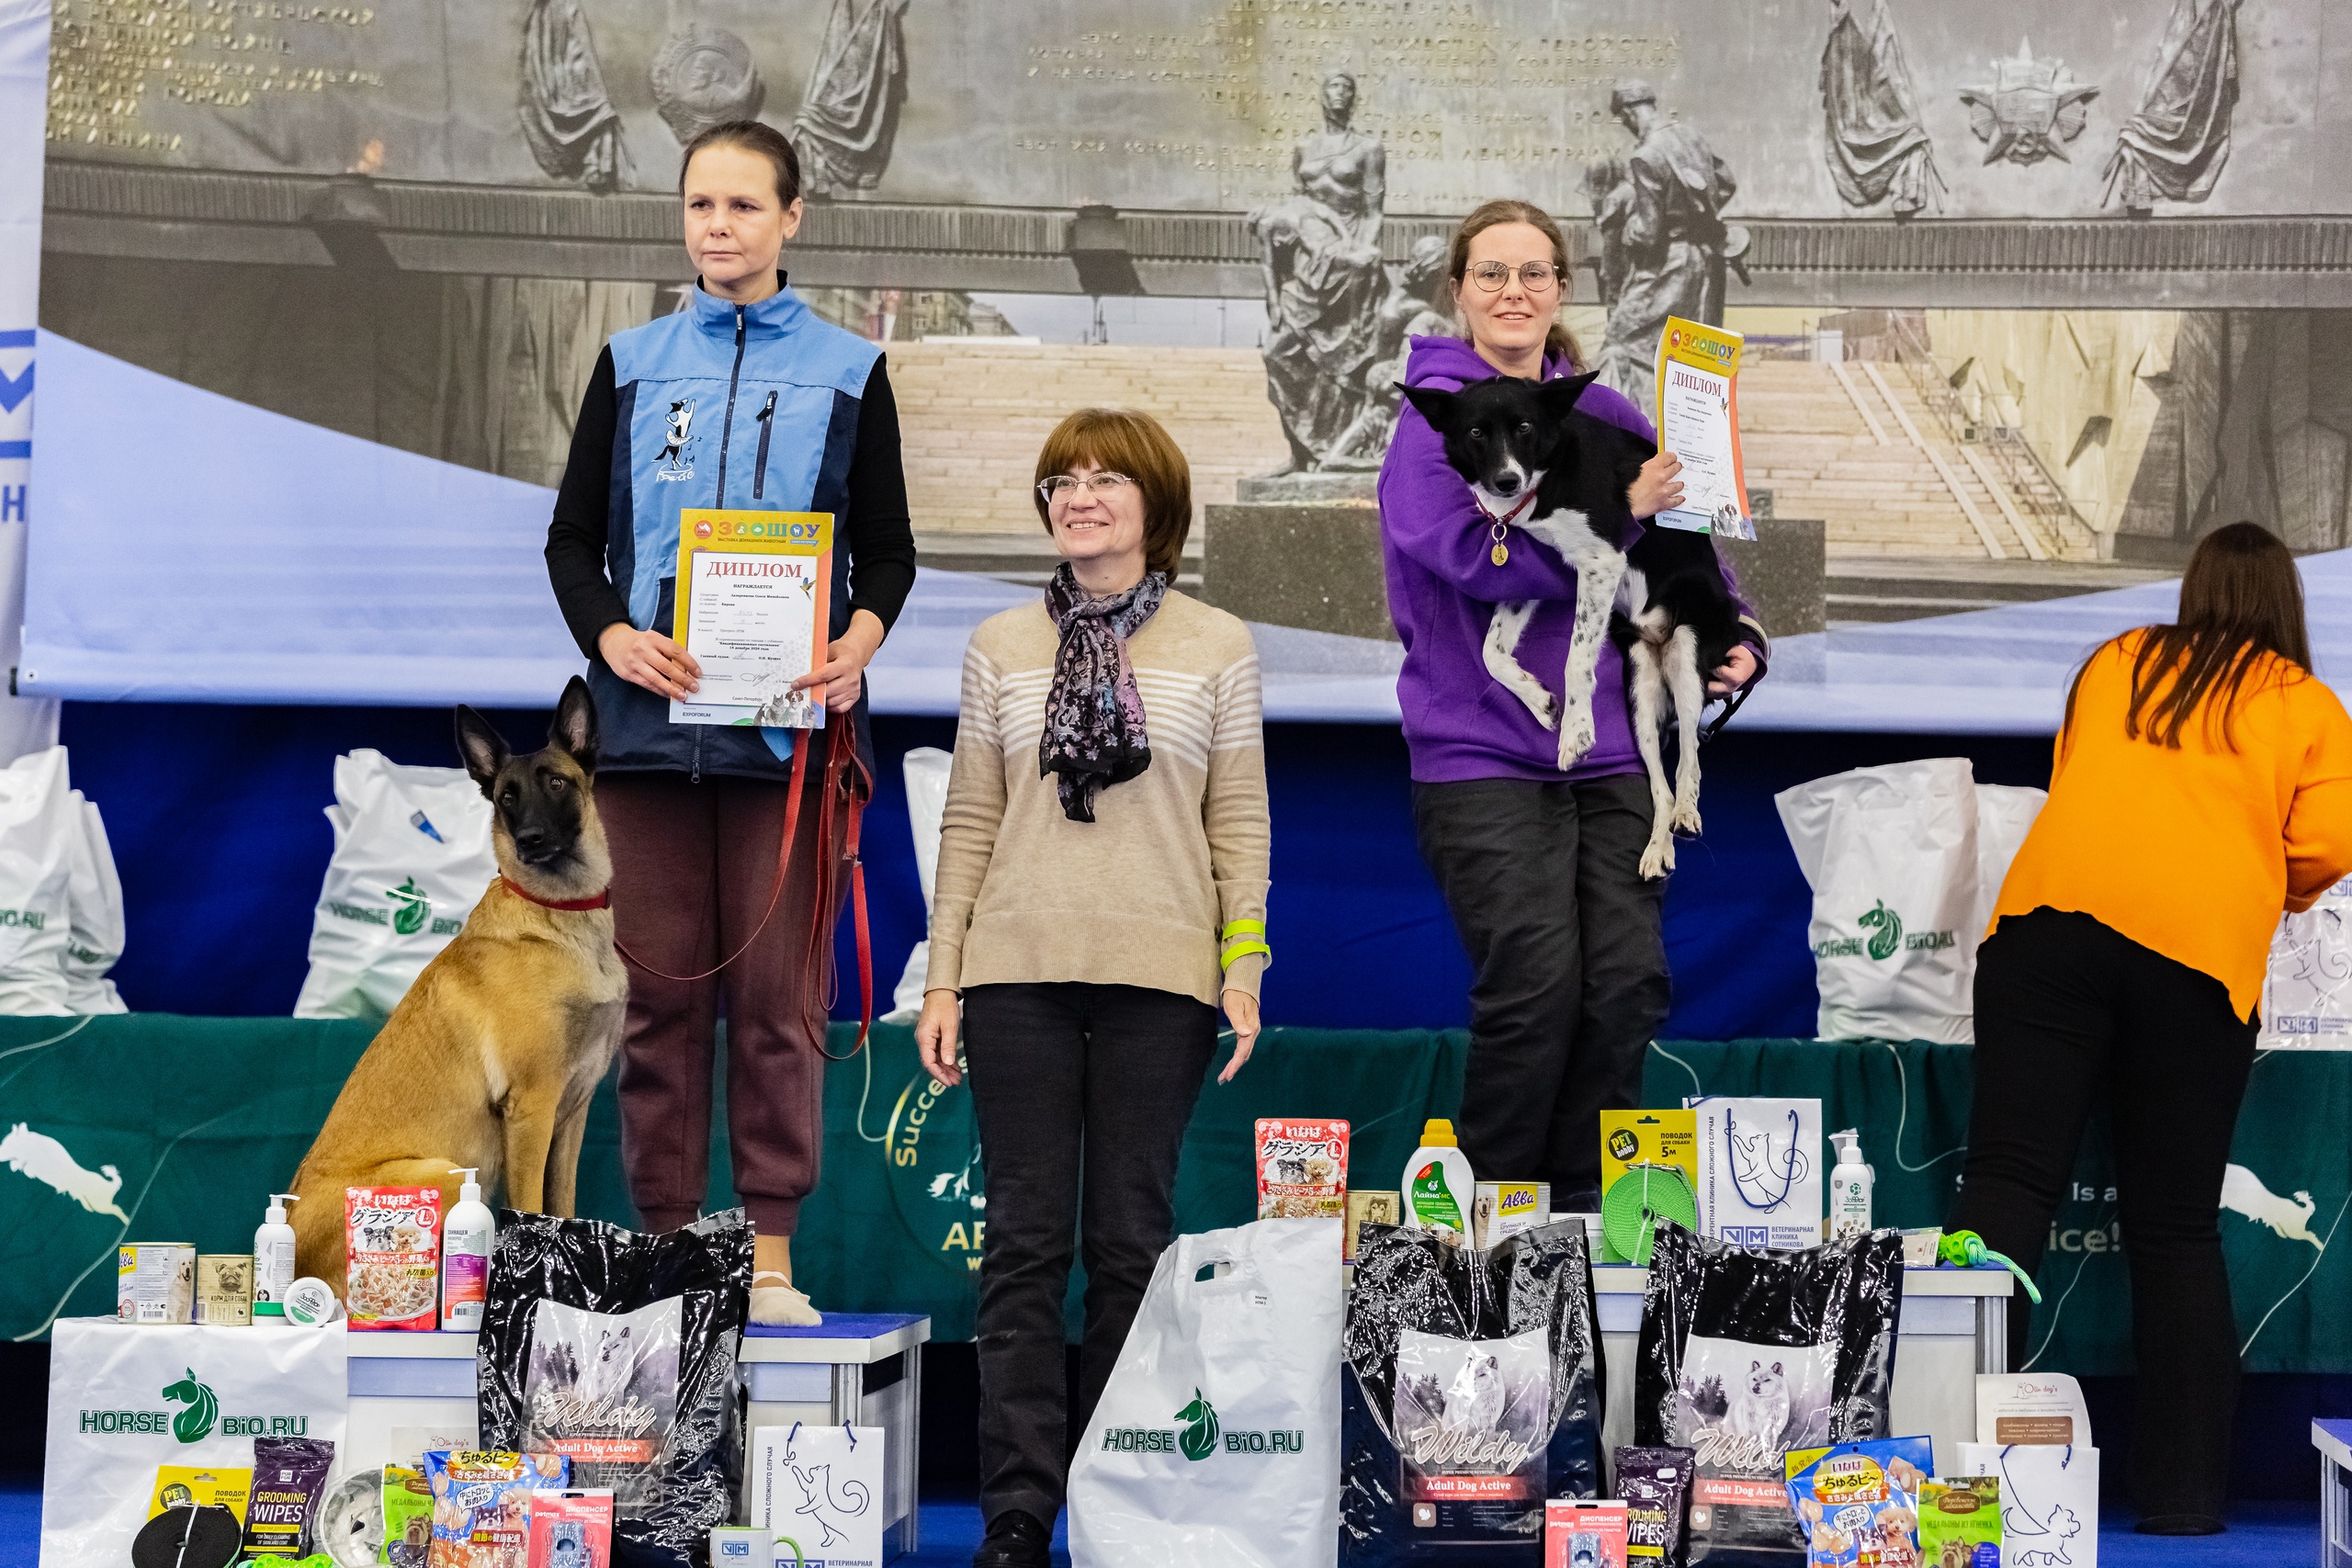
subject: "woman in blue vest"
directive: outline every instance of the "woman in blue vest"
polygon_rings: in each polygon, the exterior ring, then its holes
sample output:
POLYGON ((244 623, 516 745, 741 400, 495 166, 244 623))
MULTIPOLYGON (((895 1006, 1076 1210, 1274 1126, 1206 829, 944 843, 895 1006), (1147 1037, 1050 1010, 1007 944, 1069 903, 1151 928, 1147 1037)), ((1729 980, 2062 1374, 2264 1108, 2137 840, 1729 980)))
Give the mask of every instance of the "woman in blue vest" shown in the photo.
POLYGON ((595 789, 614 862, 612 900, 617 937, 634 956, 620 1080, 624 1162, 633 1199, 649 1228, 676 1228, 698 1216, 707 1185, 715 1021, 722 986, 728 1021, 729 1133, 735 1186, 756 1227, 753 1320, 815 1324, 819 1317, 790 1280, 789 1239, 820 1169, 825 1002, 805 977, 808 954, 827 945, 839 906, 819 889, 819 852, 841 853, 838 813, 830 845, 820 846, 823 770, 810 761, 785 887, 775 889, 796 739, 822 747, 823 732, 670 724, 669 703, 697 691, 700 666, 664 629, 673 626, 681 508, 829 512, 836 525, 828 662, 798 684, 820 688, 830 715, 854 725, 860 753, 871 761, 862 676, 915 581, 915 561, 894 400, 877 347, 818 318, 786 287, 778 256, 802 220, 800 162, 786 137, 764 124, 738 120, 703 130, 687 147, 681 175, 685 244, 699 281, 684 309, 613 337, 596 364, 581 410, 546 548, 552 585, 569 627, 590 661, 603 746, 595 789))

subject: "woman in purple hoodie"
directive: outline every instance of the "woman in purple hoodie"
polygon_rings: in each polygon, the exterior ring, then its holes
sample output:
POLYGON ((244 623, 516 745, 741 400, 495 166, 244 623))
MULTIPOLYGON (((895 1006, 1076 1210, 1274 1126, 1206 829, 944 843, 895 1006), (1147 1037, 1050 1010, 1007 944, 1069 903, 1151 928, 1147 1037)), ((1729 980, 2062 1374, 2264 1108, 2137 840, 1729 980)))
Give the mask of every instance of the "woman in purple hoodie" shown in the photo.
MULTIPOLYGON (((1570 771, 1557 767, 1558 739, 1486 671, 1481 648, 1498 601, 1544 601, 1519 644, 1516 660, 1557 691, 1571 633, 1576 571, 1522 534, 1498 562, 1487 517, 1426 421, 1407 402, 1381 472, 1378 489, 1389 604, 1406 655, 1397 689, 1412 767, 1417 834, 1473 963, 1472 1041, 1459 1122, 1462 1148, 1480 1180, 1549 1180, 1555 1212, 1592 1212, 1600 1200, 1599 1111, 1634 1104, 1645 1050, 1667 1015, 1671 989, 1661 934, 1663 884, 1638 875, 1653 808, 1630 726, 1622 650, 1603 649, 1593 701, 1596 743, 1570 771)), ((1453 239, 1449 271, 1466 338, 1413 338, 1407 383, 1450 389, 1499 374, 1546 379, 1580 370, 1576 344, 1555 320, 1568 277, 1564 240, 1550 216, 1525 202, 1491 201, 1471 213, 1453 239)), ((1663 452, 1645 465, 1630 495, 1634 517, 1646 519, 1679 502, 1679 461, 1663 452)), ((1723 695, 1762 675, 1766 635, 1749 614, 1753 641, 1737 646, 1709 688, 1723 695)), ((1579 410, 1655 439, 1651 424, 1621 393, 1594 383, 1580 398, 1579 410)))

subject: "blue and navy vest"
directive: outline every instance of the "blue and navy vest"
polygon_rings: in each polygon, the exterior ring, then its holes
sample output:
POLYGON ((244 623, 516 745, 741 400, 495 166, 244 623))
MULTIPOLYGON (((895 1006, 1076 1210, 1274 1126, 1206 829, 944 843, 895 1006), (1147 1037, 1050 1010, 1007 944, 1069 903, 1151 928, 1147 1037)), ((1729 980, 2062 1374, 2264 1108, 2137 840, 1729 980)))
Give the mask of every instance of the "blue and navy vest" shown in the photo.
MULTIPOLYGON (((876 346, 817 317, 789 288, 746 307, 717 298, 695 287, 688 309, 611 337, 618 403, 612 461, 607 567, 635 627, 673 632, 680 511, 688 507, 828 512, 836 519, 829 637, 841 637, 850 621, 847 543, 841 534, 863 392, 880 352, 876 346)), ((671 724, 667 700, 620 679, 596 658, 589 673, 601 729, 602 767, 618 771, 659 770, 779 778, 786 777, 796 730, 671 724)), ((853 718, 866 750, 866 708, 862 699, 853 718)))

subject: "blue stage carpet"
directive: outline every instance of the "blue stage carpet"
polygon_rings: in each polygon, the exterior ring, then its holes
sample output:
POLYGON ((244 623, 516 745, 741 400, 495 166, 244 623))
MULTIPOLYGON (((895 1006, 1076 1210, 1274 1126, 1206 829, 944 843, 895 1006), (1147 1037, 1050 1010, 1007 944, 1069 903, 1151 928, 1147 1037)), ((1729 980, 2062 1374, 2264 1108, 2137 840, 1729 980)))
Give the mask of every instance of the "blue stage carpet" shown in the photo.
MULTIPOLYGON (((2100 1557, 2103 1568, 2216 1568, 2246 1563, 2310 1564, 2318 1561, 2319 1527, 2315 1504, 2255 1504, 2243 1506, 2233 1514, 2231 1530, 2223 1536, 2188 1540, 2147 1538, 2132 1534, 2127 1522, 2112 1522, 2101 1530, 2100 1557)), ((899 1561, 899 1568, 965 1568, 982 1533, 978 1509, 974 1504, 926 1503, 922 1509, 922 1551, 899 1561)), ((40 1498, 38 1476, 0 1476, 0 1568, 32 1568, 36 1562, 40 1498)), ((1057 1566, 1068 1563, 1063 1531, 1057 1529, 1057 1566)))

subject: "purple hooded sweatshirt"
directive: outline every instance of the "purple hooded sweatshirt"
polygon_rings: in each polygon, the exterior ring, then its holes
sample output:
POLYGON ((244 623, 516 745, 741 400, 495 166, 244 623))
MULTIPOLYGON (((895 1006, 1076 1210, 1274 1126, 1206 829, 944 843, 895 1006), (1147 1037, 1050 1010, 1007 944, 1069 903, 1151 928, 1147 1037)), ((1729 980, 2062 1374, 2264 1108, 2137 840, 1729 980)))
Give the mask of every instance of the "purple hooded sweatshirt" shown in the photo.
MULTIPOLYGON (((1515 659, 1558 697, 1572 631, 1577 574, 1551 549, 1514 528, 1505 565, 1492 564, 1490 526, 1466 482, 1446 461, 1442 440, 1408 401, 1401 411, 1377 483, 1390 610, 1406 653, 1397 691, 1415 782, 1440 783, 1499 778, 1583 781, 1641 772, 1625 690, 1623 653, 1612 643, 1600 651, 1594 696, 1595 744, 1566 775, 1557 769, 1557 734, 1541 726, 1520 700, 1488 675, 1481 650, 1498 602, 1544 600, 1520 641, 1515 659)), ((1498 374, 1466 341, 1443 335, 1413 338, 1406 382, 1449 389, 1498 374)), ((1623 394, 1595 382, 1579 398, 1578 410, 1654 441, 1652 425, 1623 394)), ((1741 599, 1760 667, 1767 644, 1749 606, 1741 599)), ((1545 359, 1545 380, 1567 373, 1562 359, 1545 359)))

